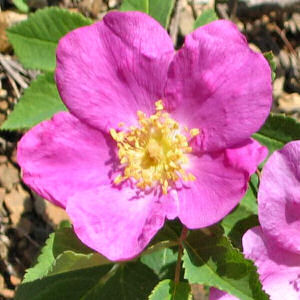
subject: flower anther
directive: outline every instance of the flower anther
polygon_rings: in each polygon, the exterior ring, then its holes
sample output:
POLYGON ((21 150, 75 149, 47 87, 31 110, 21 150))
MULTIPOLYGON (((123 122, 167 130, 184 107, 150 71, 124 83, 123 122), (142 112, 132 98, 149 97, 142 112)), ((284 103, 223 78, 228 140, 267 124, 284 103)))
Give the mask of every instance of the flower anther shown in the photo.
POLYGON ((111 129, 110 133, 112 137, 117 143, 119 160, 124 168, 123 175, 119 175, 114 179, 114 183, 118 184, 130 178, 136 182, 136 186, 143 190, 149 188, 160 186, 163 194, 167 194, 169 187, 179 180, 188 181, 193 181, 197 178, 191 173, 186 171, 185 168, 189 161, 187 154, 192 152, 192 147, 189 145, 191 140, 200 133, 200 129, 194 128, 189 130, 185 127, 181 128, 180 124, 170 117, 168 113, 164 111, 164 106, 162 100, 158 100, 155 104, 156 113, 148 117, 144 113, 138 110, 137 115, 139 127, 132 126, 125 130, 124 124, 120 124, 124 129, 117 132, 115 129, 111 129))

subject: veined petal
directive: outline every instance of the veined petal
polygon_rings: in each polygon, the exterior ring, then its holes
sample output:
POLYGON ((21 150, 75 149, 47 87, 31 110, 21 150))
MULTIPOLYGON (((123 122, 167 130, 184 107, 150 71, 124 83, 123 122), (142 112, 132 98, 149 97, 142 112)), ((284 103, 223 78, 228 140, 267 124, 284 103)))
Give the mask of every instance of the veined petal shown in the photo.
POLYGON ((258 195, 259 219, 265 235, 269 236, 276 242, 278 246, 282 247, 290 251, 300 254, 300 166, 300 141, 294 141, 289 143, 281 150, 274 152, 266 163, 262 173, 258 195))
POLYGON ((76 233, 80 240, 88 246, 96 251, 101 253, 109 259, 114 261, 127 260, 136 256, 142 251, 159 229, 163 226, 165 218, 165 213, 160 203, 151 195, 140 195, 134 190, 128 187, 116 188, 107 185, 86 191, 80 192, 71 197, 67 205, 67 211, 72 221, 76 233))
POLYGON ((166 81, 169 63, 174 54, 173 44, 167 32, 161 27, 159 23, 147 15, 139 12, 109 12, 101 22, 74 30, 60 40, 57 50, 57 57, 56 80, 59 92, 63 101, 71 112, 80 119, 92 126, 106 131, 111 128, 116 128, 121 121, 133 126, 136 122, 136 112, 140 110, 146 113, 151 113, 155 111, 155 101, 161 99, 166 81))
POLYGON ((59 206, 66 207, 67 199, 74 193, 110 182, 110 173, 114 168, 114 164, 119 162, 115 160, 114 151, 114 142, 108 137, 104 136, 101 132, 86 125, 69 113, 62 112, 55 115, 51 120, 40 123, 25 134, 18 145, 17 159, 21 168, 24 182, 39 195, 59 206))
POLYGON ((198 155, 190 156, 190 164, 189 169, 196 178, 196 180, 190 183, 185 187, 178 191, 179 205, 179 219, 189 228, 199 228, 208 226, 217 222, 227 215, 238 203, 244 195, 247 189, 247 185, 250 175, 255 171, 257 166, 265 157, 267 153, 263 147, 253 140, 248 140, 244 145, 239 148, 235 148, 229 149, 223 152, 209 153, 198 155), (247 153, 247 159, 243 158, 245 153, 247 153))
POLYGON ((272 100, 271 72, 268 63, 261 54, 253 52, 249 47, 244 37, 233 23, 224 20, 220 20, 201 27, 186 37, 185 44, 176 54, 169 68, 168 77, 165 94, 166 104, 173 117, 190 128, 199 128, 202 134, 197 137, 199 149, 206 151, 215 151, 235 146, 248 138, 262 126, 270 111, 272 100))

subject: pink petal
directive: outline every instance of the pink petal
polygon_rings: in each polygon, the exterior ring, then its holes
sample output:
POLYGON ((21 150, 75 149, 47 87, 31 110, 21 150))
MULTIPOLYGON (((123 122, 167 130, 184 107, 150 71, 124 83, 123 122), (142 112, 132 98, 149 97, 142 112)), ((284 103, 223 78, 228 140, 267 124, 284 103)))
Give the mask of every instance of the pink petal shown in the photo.
POLYGON ((170 60, 174 54, 172 42, 166 31, 153 19, 145 14, 138 12, 130 12, 124 13, 112 12, 107 14, 101 22, 74 30, 60 40, 57 51, 57 57, 56 80, 60 95, 70 111, 80 119, 93 126, 105 130, 115 127, 121 122, 131 125, 135 123, 137 110, 141 110, 147 113, 155 111, 154 102, 162 98, 167 76, 167 71, 170 60))
POLYGON ((291 251, 300 254, 300 141, 294 141, 286 145, 282 150, 274 152, 269 159, 263 169, 258 196, 259 212, 259 219, 262 227, 265 234, 269 235, 279 246, 291 251))
POLYGON ((164 224, 165 214, 161 204, 154 199, 152 195, 139 195, 132 189, 124 187, 120 189, 114 188, 110 186, 103 186, 98 188, 78 193, 69 200, 67 206, 67 211, 73 223, 75 232, 84 244, 114 261, 130 259, 138 255, 145 247, 156 233, 164 224))
POLYGON ((178 191, 179 205, 179 218, 185 225, 191 229, 205 227, 215 223, 219 221, 233 209, 243 197, 247 189, 247 184, 250 176, 255 170, 258 164, 265 158, 266 152, 263 147, 256 142, 249 140, 240 148, 229 149, 223 152, 198 155, 191 156, 189 170, 196 176, 196 180, 187 185, 189 186, 178 191), (248 153, 247 159, 244 158, 243 153, 248 153))
POLYGON ((273 275, 265 279, 263 283, 264 288, 267 294, 269 294, 271 300, 281 300, 285 299, 290 300, 300 300, 300 271, 291 270, 291 272, 287 272, 279 273, 273 275))
POLYGON ((202 135, 197 139, 202 150, 213 151, 231 147, 242 142, 249 137, 261 127, 270 112, 272 100, 271 71, 267 62, 261 54, 253 52, 248 46, 245 38, 233 23, 224 20, 220 20, 201 27, 186 37, 185 43, 182 49, 177 52, 170 66, 166 91, 166 103, 169 110, 173 110, 172 115, 188 127, 201 129, 202 135))
POLYGON ((261 227, 254 227, 246 232, 243 237, 243 252, 245 256, 249 259, 253 260, 255 264, 258 268, 258 272, 262 281, 263 281, 270 276, 279 273, 287 273, 293 270, 300 274, 300 256, 298 255, 283 249, 277 246, 272 239, 264 235, 263 231, 261 227))
POLYGON ((258 165, 267 157, 268 153, 268 149, 260 144, 256 141, 252 139, 248 139, 237 147, 226 150, 227 157, 230 162, 230 164, 235 166, 235 168, 239 168, 245 170, 245 169, 251 174, 255 173, 258 165))
POLYGON ((112 169, 114 161, 113 152, 114 145, 100 132, 86 125, 69 113, 62 112, 55 115, 51 120, 43 122, 33 128, 24 135, 18 145, 17 159, 22 171, 24 182, 32 189, 41 196, 60 206, 65 207, 68 198, 73 194, 80 191, 98 186, 104 183, 110 182, 109 173, 112 169))
MULTIPOLYGON (((285 299, 292 300, 298 300, 300 297, 300 256, 282 249, 275 245, 273 241, 264 235, 261 227, 254 227, 246 232, 243 237, 243 247, 245 256, 249 259, 253 260, 258 269, 259 276, 263 286, 263 289, 271 296, 270 300, 281 300, 285 299)), ((236 298, 222 291, 215 289, 210 289, 210 300, 235 300, 236 298)))
POLYGON ((210 288, 209 300, 238 300, 238 298, 223 291, 219 290, 215 288, 210 288))
POLYGON ((256 227, 247 231, 243 237, 243 243, 244 253, 247 258, 252 259, 258 268, 258 272, 263 285, 263 289, 270 295, 272 300, 293 299, 299 299, 300 295, 300 256, 281 248, 276 245, 273 240, 264 235, 261 227, 256 227))

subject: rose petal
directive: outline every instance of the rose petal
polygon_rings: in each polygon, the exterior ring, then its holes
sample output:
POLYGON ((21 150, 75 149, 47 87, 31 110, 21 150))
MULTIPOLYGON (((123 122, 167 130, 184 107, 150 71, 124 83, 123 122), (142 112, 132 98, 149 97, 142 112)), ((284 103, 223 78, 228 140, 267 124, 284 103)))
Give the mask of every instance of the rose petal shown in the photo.
POLYGON ((80 193, 78 193, 69 199, 67 206, 67 211, 73 223, 75 231, 81 241, 91 248, 107 257, 109 259, 114 261, 131 259, 140 253, 159 229, 163 226, 165 214, 161 204, 154 199, 152 195, 139 195, 132 189, 124 187, 120 189, 114 188, 110 186, 103 186, 101 187, 80 193))
POLYGON ((260 144, 256 141, 252 139, 248 139, 237 147, 226 150, 227 157, 231 165, 235 166, 235 168, 239 168, 243 170, 248 170, 249 174, 253 174, 256 170, 258 165, 267 157, 268 153, 268 149, 260 144))
POLYGON ((231 147, 242 142, 249 137, 261 127, 270 112, 272 100, 271 71, 269 66, 262 54, 256 53, 249 48, 245 38, 233 23, 224 20, 220 20, 201 27, 186 37, 184 46, 176 54, 170 66, 165 94, 167 107, 175 118, 190 128, 201 128, 201 134, 198 139, 199 146, 202 150, 213 151, 231 147))
POLYGON ((22 171, 24 182, 32 189, 41 196, 60 206, 65 207, 68 197, 77 192, 97 186, 104 183, 110 182, 109 174, 113 169, 114 158, 113 153, 114 146, 109 137, 107 138, 100 132, 86 125, 69 113, 62 112, 55 115, 51 120, 43 122, 36 126, 26 133, 18 144, 17 159, 22 171))
POLYGON ((255 170, 258 164, 265 158, 266 152, 263 147, 256 142, 249 140, 240 148, 229 149, 223 152, 214 153, 191 156, 189 170, 196 176, 196 180, 188 184, 189 186, 178 191, 179 203, 179 218, 188 228, 198 228, 205 227, 217 222, 230 212, 238 203, 245 194, 249 177, 255 170), (247 160, 242 154, 248 153, 247 160))
POLYGON ((57 57, 56 80, 59 92, 64 102, 72 113, 85 122, 95 127, 105 130, 115 127, 121 122, 131 125, 136 123, 136 113, 138 109, 147 113, 155 111, 154 102, 161 98, 165 84, 168 65, 174 54, 172 42, 166 31, 161 27, 159 23, 147 15, 139 12, 130 12, 124 13, 112 12, 107 14, 101 22, 74 30, 60 40, 57 51, 57 57))
POLYGON ((264 232, 277 242, 278 245, 290 251, 300 254, 300 167, 300 141, 295 141, 287 144, 282 150, 273 153, 267 162, 263 170, 258 194, 259 214, 259 219, 264 232))
POLYGON ((214 288, 210 288, 209 300, 239 300, 238 298, 227 293, 218 289, 214 288))
POLYGON ((277 246, 274 241, 264 234, 261 227, 255 227, 246 232, 243 237, 243 251, 246 257, 253 260, 255 264, 258 268, 258 272, 263 285, 263 289, 270 295, 272 300, 293 299, 299 299, 300 291, 300 256, 285 250, 277 246))
MULTIPOLYGON (((262 229, 258 226, 251 229, 246 232, 243 237, 243 247, 245 256, 249 259, 253 260, 258 269, 259 276, 263 286, 263 289, 270 295, 272 300, 280 300, 285 299, 294 300, 299 299, 300 291, 300 256, 297 255, 282 249, 275 245, 273 241, 264 236, 262 229)), ((237 298, 217 289, 210 289, 210 300, 235 300, 237 298)))
POLYGON ((296 272, 300 274, 300 256, 293 253, 285 250, 277 246, 272 239, 268 238, 263 232, 262 228, 258 226, 251 229, 246 232, 243 237, 243 252, 245 256, 249 259, 253 260, 255 264, 258 268, 258 272, 262 281, 263 281, 270 276, 279 273, 288 273, 295 270, 296 272))

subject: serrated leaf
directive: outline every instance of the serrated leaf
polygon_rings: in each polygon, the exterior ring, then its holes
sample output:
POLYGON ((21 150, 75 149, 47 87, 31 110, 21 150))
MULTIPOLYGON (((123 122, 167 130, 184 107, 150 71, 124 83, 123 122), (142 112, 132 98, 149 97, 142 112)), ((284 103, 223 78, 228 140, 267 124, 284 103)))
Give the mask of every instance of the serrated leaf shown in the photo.
POLYGON ((54 233, 52 233, 47 240, 44 247, 42 249, 41 253, 38 258, 36 264, 31 268, 27 269, 23 280, 23 283, 30 282, 43 277, 48 273, 48 271, 55 260, 55 258, 52 251, 54 239, 54 233))
POLYGON ((131 299, 142 300, 147 299, 154 287, 159 282, 158 277, 154 274, 152 270, 145 265, 139 262, 134 263, 130 263, 126 264, 120 266, 115 274, 101 287, 95 289, 85 296, 82 300, 100 299, 111 300, 127 300, 131 299))
POLYGON ((192 297, 190 285, 188 283, 182 282, 176 284, 171 280, 167 279, 160 282, 159 283, 154 289, 150 296, 149 295, 149 300, 192 300, 192 297))
POLYGON ((216 13, 214 9, 206 9, 208 10, 204 10, 200 16, 198 16, 194 23, 194 29, 196 29, 201 26, 205 25, 213 21, 218 20, 218 15, 217 17, 216 13))
POLYGON ((51 118, 56 112, 66 110, 66 108, 60 98, 54 81, 54 74, 50 72, 39 76, 36 80, 32 82, 31 86, 25 90, 24 94, 19 101, 15 106, 14 110, 10 113, 7 119, 2 126, 1 129, 8 130, 25 129, 30 128, 42 121, 51 118))
POLYGON ((83 254, 70 251, 65 251, 58 256, 55 261, 52 265, 50 270, 47 274, 47 276, 50 276, 66 272, 82 269, 89 268, 106 264, 111 264, 111 262, 101 255, 97 253, 83 254))
POLYGON ((29 11, 29 7, 26 0, 13 0, 13 3, 20 11, 25 13, 29 11))
POLYGON ((55 234, 53 244, 53 253, 55 257, 66 251, 71 251, 76 253, 87 254, 93 253, 94 251, 81 242, 78 238, 74 232, 73 228, 65 227, 63 227, 56 231, 55 234))
POLYGON ((27 20, 12 26, 7 31, 7 33, 9 40, 13 46, 15 52, 24 66, 27 68, 35 69, 39 69, 47 71, 53 71, 55 68, 55 53, 58 41, 62 37, 70 31, 79 27, 92 24, 90 19, 86 18, 79 14, 74 13, 58 8, 52 7, 39 10, 30 16, 27 20))
POLYGON ((148 14, 158 21, 163 27, 167 28, 168 24, 169 24, 170 16, 174 6, 175 2, 174 0, 162 0, 164 1, 158 0, 124 0, 121 6, 120 10, 123 11, 140 11, 148 14))
POLYGON ((270 114, 270 115, 263 126, 258 132, 253 135, 253 138, 260 142, 264 146, 268 147, 270 155, 274 151, 283 147, 287 143, 293 140, 300 140, 300 124, 296 120, 286 116, 282 115, 274 114, 270 114))
POLYGON ((50 234, 49 238, 48 238, 44 247, 43 247, 35 265, 27 270, 23 282, 27 282, 36 280, 46 276, 51 272, 53 274, 58 273, 62 268, 60 265, 60 261, 57 265, 56 259, 61 255, 66 252, 68 253, 72 252, 72 254, 68 254, 60 258, 61 262, 65 260, 66 262, 69 258, 69 265, 71 269, 75 269, 78 264, 75 260, 75 258, 84 260, 85 259, 92 263, 96 261, 100 264, 100 262, 104 263, 104 258, 101 256, 97 257, 93 257, 93 255, 96 255, 92 250, 84 245, 76 236, 72 228, 64 227, 59 229, 55 232, 50 234), (73 258, 73 266, 71 266, 71 258, 73 258), (84 256, 76 256, 76 254, 81 254, 84 256))
POLYGON ((200 230, 190 232, 189 236, 184 243, 185 247, 183 259, 183 263, 185 271, 185 278, 191 283, 198 283, 216 287, 229 293, 237 297, 242 300, 246 300, 261 299, 259 300, 269 299, 267 295, 263 292, 261 284, 258 278, 257 272, 253 262, 244 258, 243 254, 233 247, 228 239, 227 239, 217 227, 217 230, 210 230, 208 234, 200 230))
MULTIPOLYGON (((87 299, 92 299, 94 298, 84 298, 88 293, 96 287, 102 285, 101 280, 108 272, 112 267, 106 265, 68 272, 46 277, 22 284, 18 288, 15 296, 15 300, 47 300, 70 299, 74 300, 87 299)), ((94 299, 107 299, 98 297, 94 299)))
POLYGON ((160 279, 173 277, 175 272, 177 257, 178 256, 177 252, 172 250, 173 249, 166 248, 154 252, 149 254, 142 255, 141 259, 140 259, 142 263, 146 265, 151 269, 154 271, 154 272, 160 279))
POLYGON ((258 221, 257 212, 258 214, 257 201, 258 178, 256 174, 253 174, 249 182, 248 190, 246 194, 237 207, 228 215, 221 221, 221 224, 224 229, 225 233, 230 239, 235 247, 242 248, 241 239, 244 233, 249 229, 253 227, 258 225, 258 221))
POLYGON ((274 56, 272 51, 268 51, 270 52, 266 52, 263 54, 264 56, 267 60, 270 66, 271 70, 272 81, 274 81, 276 77, 276 62, 274 60, 274 56))

